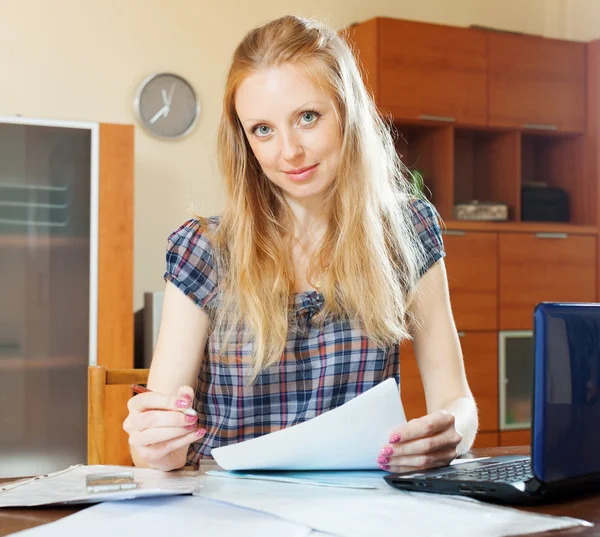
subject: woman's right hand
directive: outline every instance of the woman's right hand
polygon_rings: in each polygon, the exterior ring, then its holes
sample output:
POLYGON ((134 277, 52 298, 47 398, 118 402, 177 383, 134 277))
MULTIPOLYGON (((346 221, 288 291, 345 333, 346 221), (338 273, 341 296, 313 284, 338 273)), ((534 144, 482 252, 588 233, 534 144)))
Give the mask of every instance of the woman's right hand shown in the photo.
POLYGON ((180 388, 175 396, 162 394, 157 392, 146 392, 132 397, 128 402, 129 414, 123 424, 123 428, 129 435, 129 443, 133 452, 149 467, 167 471, 183 467, 185 463, 189 445, 199 440, 206 434, 206 430, 198 426, 198 417, 196 412, 191 408, 194 392, 188 385, 180 388), (183 412, 188 409, 188 414, 183 412))

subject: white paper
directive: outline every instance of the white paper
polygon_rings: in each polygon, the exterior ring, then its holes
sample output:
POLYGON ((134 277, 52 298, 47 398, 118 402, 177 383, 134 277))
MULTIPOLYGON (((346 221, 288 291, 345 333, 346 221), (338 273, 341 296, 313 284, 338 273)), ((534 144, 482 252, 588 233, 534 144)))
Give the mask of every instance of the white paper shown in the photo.
POLYGON ((177 535, 212 537, 265 537, 269 536, 304 537, 316 537, 315 533, 305 526, 289 522, 267 514, 237 507, 223 503, 189 496, 166 498, 140 499, 126 502, 108 502, 90 507, 60 520, 15 534, 20 537, 130 537, 134 536, 161 537, 177 535))
POLYGON ((383 445, 387 443, 391 432, 406 421, 396 380, 390 378, 341 406, 300 424, 240 443, 212 449, 211 454, 220 467, 226 470, 364 470, 378 469, 377 458, 383 445))
POLYGON ((0 507, 39 506, 60 503, 85 503, 120 500, 133 498, 187 494, 191 494, 195 487, 197 472, 180 471, 176 472, 165 472, 158 470, 123 466, 87 465, 78 465, 56 473, 6 484, 0 487, 0 507), (138 488, 125 491, 101 493, 88 493, 86 486, 86 475, 92 473, 111 473, 124 470, 132 472, 138 484, 138 488))
POLYGON ((393 488, 370 490, 358 489, 318 487, 306 485, 237 479, 225 479, 201 475, 198 479, 198 488, 194 494, 275 515, 287 520, 311 527, 316 530, 345 537, 366 537, 394 535, 405 537, 481 537, 504 537, 509 535, 533 533, 590 524, 584 521, 566 517, 555 517, 530 513, 484 503, 473 499, 427 493, 401 491, 393 488))

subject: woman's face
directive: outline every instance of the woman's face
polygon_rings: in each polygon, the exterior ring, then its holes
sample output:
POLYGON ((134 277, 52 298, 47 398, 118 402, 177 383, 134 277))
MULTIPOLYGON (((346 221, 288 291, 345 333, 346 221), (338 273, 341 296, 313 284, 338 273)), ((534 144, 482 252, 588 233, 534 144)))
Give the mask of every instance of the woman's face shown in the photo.
POLYGON ((341 153, 341 136, 335 108, 325 91, 302 69, 291 64, 286 64, 279 67, 260 70, 248 76, 238 88, 235 98, 236 109, 253 152, 267 178, 282 189, 287 195, 299 201, 322 197, 336 176, 341 153))

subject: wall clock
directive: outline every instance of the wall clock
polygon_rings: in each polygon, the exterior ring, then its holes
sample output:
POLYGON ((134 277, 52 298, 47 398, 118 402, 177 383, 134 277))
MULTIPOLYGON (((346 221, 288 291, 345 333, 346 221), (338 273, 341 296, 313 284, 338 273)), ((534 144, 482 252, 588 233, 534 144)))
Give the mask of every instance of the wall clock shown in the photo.
POLYGON ((193 130, 199 118, 200 108, 196 94, 191 84, 182 77, 172 73, 157 73, 149 76, 142 81, 135 95, 133 104, 136 116, 142 125, 150 134, 163 139, 177 139, 185 136, 193 130))

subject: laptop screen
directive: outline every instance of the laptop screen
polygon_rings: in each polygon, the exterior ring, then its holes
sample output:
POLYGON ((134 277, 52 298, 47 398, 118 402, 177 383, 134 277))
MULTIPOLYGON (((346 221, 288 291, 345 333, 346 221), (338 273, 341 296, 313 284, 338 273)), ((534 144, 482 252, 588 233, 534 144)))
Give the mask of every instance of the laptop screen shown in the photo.
POLYGON ((533 468, 536 476, 547 483, 600 472, 600 304, 560 304, 544 303, 537 306, 534 317, 535 357, 534 416, 533 422, 532 449, 533 468))

